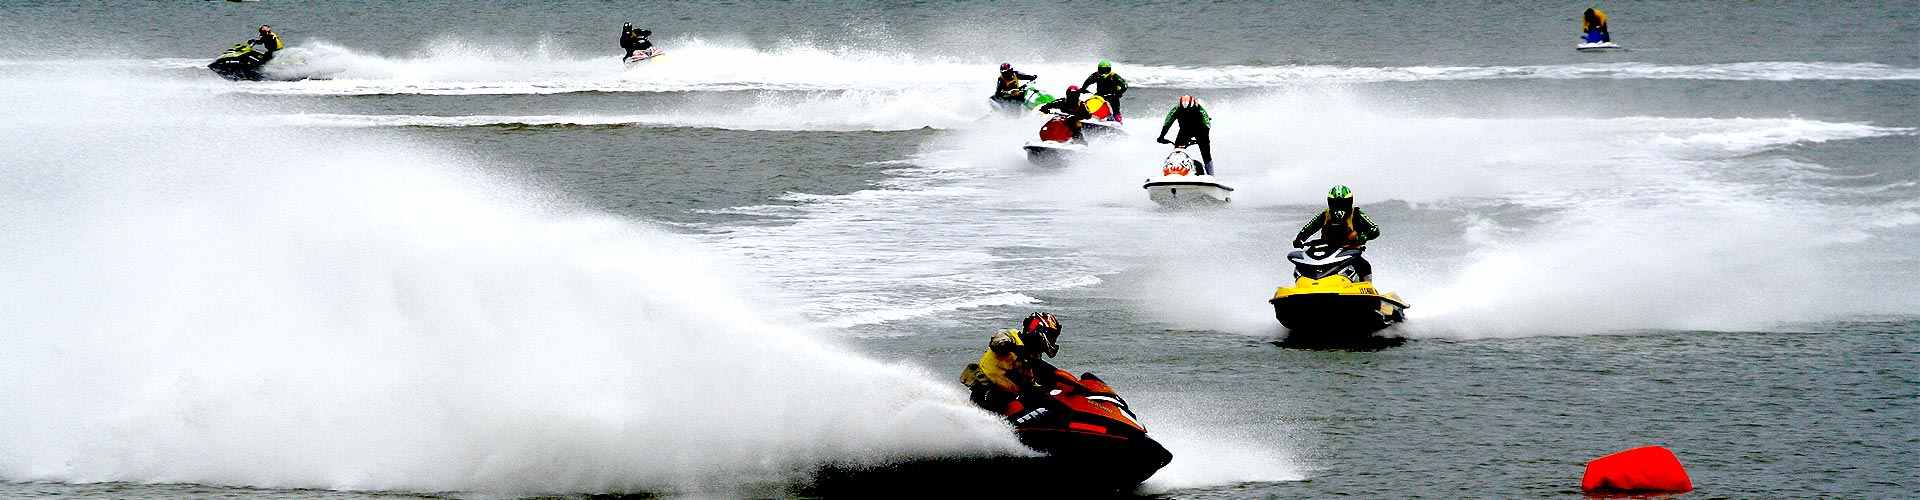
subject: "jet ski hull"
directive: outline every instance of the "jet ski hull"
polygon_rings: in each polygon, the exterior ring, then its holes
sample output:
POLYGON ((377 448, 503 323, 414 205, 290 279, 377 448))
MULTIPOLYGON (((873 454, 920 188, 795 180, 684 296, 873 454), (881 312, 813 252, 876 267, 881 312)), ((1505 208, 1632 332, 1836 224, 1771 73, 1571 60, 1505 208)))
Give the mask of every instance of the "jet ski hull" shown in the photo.
POLYGON ((1089 119, 1082 121, 1082 134, 1090 140, 1099 139, 1125 138, 1127 134, 1120 123, 1107 120, 1089 119))
POLYGON ((1150 199, 1164 207, 1176 208, 1226 205, 1230 200, 1234 188, 1218 182, 1210 175, 1170 175, 1146 179, 1143 188, 1148 191, 1150 199))
POLYGON ((235 81, 259 81, 265 79, 260 68, 266 63, 253 53, 248 53, 243 55, 223 57, 212 62, 206 67, 217 75, 225 79, 235 81))
POLYGON ((1576 44, 1576 50, 1583 52, 1599 52, 1619 50, 1624 50, 1621 46, 1614 42, 1604 42, 1582 43, 1576 44))
POLYGON ((632 68, 638 65, 655 59, 665 54, 664 52, 656 47, 643 50, 634 51, 627 57, 622 60, 627 68, 632 68))
POLYGON ((1280 287, 1269 301, 1274 309, 1276 319, 1289 330, 1288 341, 1333 342, 1359 342, 1388 327, 1405 320, 1404 310, 1409 307, 1396 293, 1380 293, 1370 282, 1351 282, 1346 277, 1336 275, 1321 279, 1299 278, 1293 287, 1280 287))
POLYGON ((1058 166, 1077 158, 1085 152, 1085 145, 1047 141, 1030 141, 1023 148, 1030 162, 1037 165, 1048 166, 1058 166))

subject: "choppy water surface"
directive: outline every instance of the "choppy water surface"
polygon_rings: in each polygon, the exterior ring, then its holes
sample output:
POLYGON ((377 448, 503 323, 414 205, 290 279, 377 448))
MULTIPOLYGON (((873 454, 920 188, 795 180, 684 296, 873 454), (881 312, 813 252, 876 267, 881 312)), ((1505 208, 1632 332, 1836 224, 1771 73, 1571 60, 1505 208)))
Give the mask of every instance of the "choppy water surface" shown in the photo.
POLYGON ((1177 458, 1137 493, 1176 498, 1574 496, 1584 460, 1644 443, 1674 448, 1705 497, 1900 497, 1920 486, 1920 342, 1920 74, 1910 5, 1606 5, 1625 53, 1583 54, 1570 50, 1580 5, 1142 4, 1093 13, 1090 5, 758 5, 679 3, 628 13, 602 5, 265 2, 0 5, 0 281, 0 481, 0 495, 111 497, 515 496, 539 494, 808 495, 811 469, 1020 451, 1001 422, 970 407, 952 379, 993 330, 1036 308, 1057 312, 1068 326, 1059 365, 1112 381, 1177 458), (1265 299, 1288 274, 1281 247, 1334 183, 1350 185, 1386 234, 1369 250, 1381 284, 1413 302, 1400 346, 1350 352, 1285 349, 1265 299), (1065 169, 1028 166, 1018 148, 1038 122, 986 117, 992 66, 1010 60, 1055 92, 1106 57, 1132 81, 1130 138, 1065 169), (1239 187, 1230 210, 1185 213, 1156 210, 1137 186, 1164 151, 1149 140, 1163 107, 1184 93, 1209 101, 1221 176, 1239 187), (278 26, 291 43, 272 71, 301 81, 225 83, 200 66, 260 22, 278 26), (608 50, 623 19, 653 28, 670 58, 625 71, 608 50))

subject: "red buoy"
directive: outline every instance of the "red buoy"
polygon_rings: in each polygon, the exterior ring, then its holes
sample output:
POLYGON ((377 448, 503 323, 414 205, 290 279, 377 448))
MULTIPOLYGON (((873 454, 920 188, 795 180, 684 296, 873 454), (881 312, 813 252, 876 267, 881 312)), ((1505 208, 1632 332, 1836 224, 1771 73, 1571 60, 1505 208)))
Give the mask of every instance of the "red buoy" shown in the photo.
POLYGON ((1644 446, 1607 455, 1588 462, 1582 482, 1582 489, 1589 492, 1602 491, 1645 492, 1685 492, 1693 489, 1690 478, 1677 458, 1669 449, 1659 446, 1644 446))

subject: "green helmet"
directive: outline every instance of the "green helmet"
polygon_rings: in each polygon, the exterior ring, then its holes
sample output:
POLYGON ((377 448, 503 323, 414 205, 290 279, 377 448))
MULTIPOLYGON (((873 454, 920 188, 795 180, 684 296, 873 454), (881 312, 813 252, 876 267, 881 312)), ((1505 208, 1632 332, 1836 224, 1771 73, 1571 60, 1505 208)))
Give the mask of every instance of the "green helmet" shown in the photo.
POLYGON ((1101 70, 1110 70, 1112 66, 1111 61, 1106 59, 1101 59, 1098 63, 1098 68, 1101 70))
POLYGON ((1332 187, 1328 193, 1328 198, 1333 199, 1348 199, 1353 197, 1351 191, 1346 185, 1337 185, 1332 187))

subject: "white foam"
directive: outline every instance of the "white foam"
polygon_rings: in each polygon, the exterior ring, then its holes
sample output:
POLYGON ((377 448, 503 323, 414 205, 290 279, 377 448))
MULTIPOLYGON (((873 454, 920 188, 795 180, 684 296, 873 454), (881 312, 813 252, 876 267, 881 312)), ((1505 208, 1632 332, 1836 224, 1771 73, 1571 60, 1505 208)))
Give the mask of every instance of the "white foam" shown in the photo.
POLYGON ((783 321, 764 297, 701 244, 642 225, 562 208, 423 147, 350 133, 317 135, 252 130, 246 140, 273 145, 268 156, 234 154, 227 135, 134 120, 101 129, 88 120, 203 114, 220 103, 124 91, 106 80, 82 79, 73 85, 5 82, 11 114, 66 113, 86 120, 23 125, 1 120, 0 226, 0 297, 0 477, 8 480, 179 482, 267 487, 525 493, 654 491, 723 492, 747 482, 782 481, 819 464, 884 462, 903 457, 1019 452, 1003 421, 972 407, 946 378, 861 357, 783 321))

